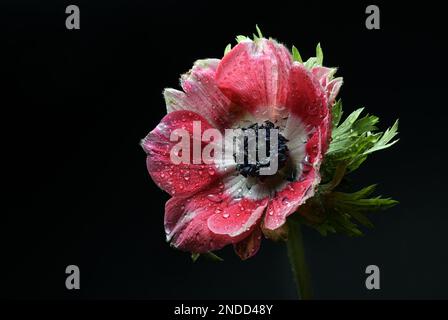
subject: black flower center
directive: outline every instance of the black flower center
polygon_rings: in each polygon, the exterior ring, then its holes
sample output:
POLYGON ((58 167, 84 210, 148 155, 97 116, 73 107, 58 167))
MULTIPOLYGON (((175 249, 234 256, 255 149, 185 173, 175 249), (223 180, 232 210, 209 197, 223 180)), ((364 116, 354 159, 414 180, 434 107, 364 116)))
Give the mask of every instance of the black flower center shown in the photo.
POLYGON ((263 175, 260 171, 261 168, 267 168, 273 166, 273 161, 277 161, 277 171, 284 167, 288 159, 288 148, 286 144, 289 141, 282 135, 278 131, 279 127, 274 125, 271 121, 266 121, 261 124, 255 123, 247 127, 241 128, 242 137, 239 137, 236 150, 239 154, 233 153, 234 158, 237 163, 237 169, 241 175, 245 176, 258 177, 263 175), (275 140, 272 134, 277 135, 277 148, 275 148, 275 140), (271 129, 277 129, 272 131, 271 129))

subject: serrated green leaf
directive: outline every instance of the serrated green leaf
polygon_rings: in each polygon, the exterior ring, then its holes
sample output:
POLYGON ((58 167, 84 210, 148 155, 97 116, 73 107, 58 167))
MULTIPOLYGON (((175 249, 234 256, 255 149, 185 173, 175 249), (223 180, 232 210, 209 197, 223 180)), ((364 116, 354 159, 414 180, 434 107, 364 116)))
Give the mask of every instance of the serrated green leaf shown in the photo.
POLYGON ((369 228, 373 228, 374 226, 372 222, 365 216, 366 215, 355 210, 351 210, 348 214, 352 217, 358 222, 362 225, 369 228))
POLYGON ((333 193, 333 197, 338 201, 352 200, 356 200, 368 197, 369 196, 374 192, 377 186, 378 185, 374 184, 369 186, 368 186, 356 192, 351 193, 335 192, 333 193))
POLYGON ((303 63, 301 56, 298 50, 295 46, 292 46, 292 51, 293 61, 297 61, 301 63, 303 63))
POLYGON ((379 118, 375 116, 367 115, 360 119, 359 119, 354 123, 353 124, 352 129, 359 134, 360 134, 373 131, 378 129, 375 125, 379 122, 379 118))
POLYGON ((342 102, 339 98, 339 100, 335 102, 332 108, 332 126, 333 128, 337 127, 340 121, 343 114, 342 107, 342 102))
POLYGON ((398 201, 388 198, 383 198, 377 197, 375 198, 362 199, 354 200, 349 200, 340 205, 341 208, 351 208, 360 211, 367 212, 371 212, 389 209, 398 203, 398 201))
POLYGON ((398 120, 396 120, 396 121, 392 127, 387 129, 381 137, 375 144, 373 147, 363 153, 366 155, 373 152, 385 149, 393 145, 399 141, 399 139, 393 140, 395 141, 390 142, 398 133, 398 120))
POLYGON ((364 109, 365 108, 359 108, 353 112, 345 119, 343 123, 333 130, 332 135, 333 140, 338 140, 346 133, 352 128, 352 126, 359 116, 364 109))
POLYGON ((330 220, 332 224, 337 231, 338 232, 343 233, 349 236, 361 236, 364 234, 358 229, 357 225, 352 222, 351 223, 350 215, 346 214, 342 214, 338 213, 340 214, 333 214, 330 216, 330 220))
MULTIPOLYGON (((353 112, 341 123, 343 111, 342 103, 339 99, 332 107, 332 138, 320 169, 321 177, 321 183, 315 195, 298 209, 304 214, 303 219, 307 220, 306 224, 314 228, 322 235, 326 235, 333 231, 351 236, 359 236, 363 233, 358 229, 358 224, 368 227, 373 227, 372 222, 367 218, 366 213, 384 210, 396 205, 399 201, 379 196, 372 196, 376 185, 371 185, 355 192, 350 193, 337 191, 338 186, 343 179, 345 175, 357 169, 367 158, 370 153, 387 148, 396 143, 398 139, 394 140, 398 132, 398 121, 384 132, 379 132, 377 126, 380 118, 368 114, 361 117, 362 107, 353 112)), ((309 68, 320 62, 321 58, 311 58, 304 64, 309 68)))

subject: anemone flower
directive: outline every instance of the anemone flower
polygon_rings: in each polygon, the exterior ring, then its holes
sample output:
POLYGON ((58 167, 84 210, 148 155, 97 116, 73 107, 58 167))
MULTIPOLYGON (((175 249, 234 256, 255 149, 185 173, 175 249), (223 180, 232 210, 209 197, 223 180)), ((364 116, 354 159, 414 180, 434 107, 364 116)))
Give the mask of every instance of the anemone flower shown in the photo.
POLYGON ((272 39, 266 39, 260 34, 253 39, 238 36, 238 44, 233 48, 228 47, 223 58, 198 60, 187 74, 182 75, 180 82, 182 90, 164 89, 167 114, 156 127, 142 141, 142 146, 147 154, 147 168, 154 182, 171 196, 165 207, 165 230, 167 239, 173 247, 196 255, 208 253, 232 244, 240 259, 248 259, 257 253, 263 236, 274 240, 290 238, 288 245, 297 280, 302 283, 301 296, 306 296, 309 291, 303 259, 303 248, 296 245, 301 241, 298 228, 288 237, 287 221, 289 216, 300 215, 300 208, 315 195, 321 180, 320 168, 330 144, 334 125, 332 110, 343 81, 341 77, 334 77, 336 69, 322 66, 322 52, 319 45, 316 57, 303 64, 297 49, 289 50, 283 45, 272 39), (190 154, 193 149, 202 157, 210 143, 216 147, 218 142, 236 144, 226 136, 228 130, 239 130, 239 134, 251 131, 252 145, 257 152, 273 139, 272 130, 276 130, 275 148, 268 148, 267 161, 256 156, 250 161, 248 151, 249 137, 235 146, 237 150, 232 153, 206 161, 190 154), (277 161, 275 171, 266 175, 262 174, 274 157, 277 161), (213 139, 205 137, 210 129, 217 133, 213 139), (173 161, 173 149, 177 156, 187 161, 173 161), (237 152, 243 155, 242 161, 237 161, 237 152), (188 141, 179 143, 179 138, 184 138, 188 141))

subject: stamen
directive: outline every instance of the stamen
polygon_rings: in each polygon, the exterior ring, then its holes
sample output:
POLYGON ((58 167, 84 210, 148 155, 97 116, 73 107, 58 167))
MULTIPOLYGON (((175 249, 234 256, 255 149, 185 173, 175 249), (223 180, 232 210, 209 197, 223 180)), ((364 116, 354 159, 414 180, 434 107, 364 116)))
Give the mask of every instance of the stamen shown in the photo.
MULTIPOLYGON (((271 129, 278 129, 280 128, 270 121, 266 121, 262 124, 255 123, 247 127, 241 128, 242 132, 244 136, 243 143, 238 151, 244 154, 244 163, 238 163, 237 168, 241 175, 247 177, 249 176, 256 177, 260 176, 260 168, 269 167, 272 161, 277 157, 278 165, 277 171, 284 167, 288 159, 288 148, 286 144, 288 141, 284 136, 278 133, 278 137, 277 150, 270 150, 271 144, 271 129), (256 153, 255 160, 253 155, 249 156, 249 152, 255 152, 249 148, 249 136, 244 134, 247 130, 252 130, 256 135, 251 139, 255 139, 256 153), (266 152, 266 158, 260 159, 259 156, 259 147, 264 144, 266 152), (264 134, 261 134, 261 130, 264 130, 264 134), (249 159, 253 159, 256 161, 249 161, 249 159), (263 141, 259 140, 261 139, 266 139, 263 141)), ((238 162, 236 154, 234 153, 234 159, 238 162)))

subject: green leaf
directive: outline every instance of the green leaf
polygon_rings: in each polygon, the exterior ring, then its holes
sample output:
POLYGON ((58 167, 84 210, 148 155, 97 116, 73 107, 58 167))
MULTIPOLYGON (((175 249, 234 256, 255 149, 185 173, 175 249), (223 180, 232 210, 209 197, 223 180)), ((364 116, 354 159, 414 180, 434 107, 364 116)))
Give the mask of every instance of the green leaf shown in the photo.
POLYGON ((396 120, 396 121, 392 127, 387 129, 381 137, 375 144, 373 147, 363 153, 366 155, 373 152, 385 149, 393 145, 399 141, 399 139, 393 140, 395 141, 390 142, 398 133, 398 120, 396 120))
POLYGON ((359 116, 364 109, 365 108, 359 108, 353 112, 347 117, 343 123, 333 130, 332 135, 333 140, 341 140, 344 136, 344 134, 348 133, 359 116))
POLYGON ((262 32, 261 31, 257 24, 256 25, 256 29, 258 36, 258 38, 263 38, 262 32))
POLYGON ((339 184, 344 181, 344 188, 347 189, 347 183, 346 175, 355 170, 367 159, 369 154, 389 147, 397 142, 398 121, 384 132, 378 130, 379 117, 369 114, 362 116, 363 108, 359 108, 353 112, 341 123, 343 112, 342 103, 339 99, 332 107, 332 139, 320 169, 321 177, 321 183, 315 195, 299 208, 304 223, 316 229, 320 234, 325 235, 332 233, 340 233, 352 236, 358 236, 363 235, 357 224, 370 228, 374 226, 367 216, 367 213, 384 210, 396 205, 398 201, 380 196, 372 196, 375 190, 376 185, 371 185, 354 192, 340 192, 339 184))
POLYGON ((345 200, 357 200, 370 196, 375 190, 377 186, 376 184, 373 184, 358 191, 353 193, 347 193, 337 192, 336 197, 342 201, 345 200))
POLYGON ((339 100, 335 102, 332 108, 332 126, 333 128, 337 127, 340 121, 343 114, 342 108, 342 104, 341 100, 339 100))
POLYGON ((300 54, 298 50, 295 46, 292 46, 292 49, 293 61, 297 61, 301 63, 303 63, 303 61, 300 54))
POLYGON ((191 259, 195 262, 200 258, 198 257, 202 256, 208 260, 215 262, 220 262, 224 261, 222 258, 215 254, 211 252, 206 252, 206 253, 199 254, 201 253, 192 253, 191 255, 191 259))
POLYGON ((225 55, 229 52, 231 51, 232 47, 233 46, 229 43, 226 47, 224 51, 224 55, 225 55))
POLYGON ((217 255, 211 252, 208 252, 203 254, 205 258, 206 258, 211 261, 217 262, 221 262, 225 260, 223 259, 217 255))
POLYGON ((316 63, 321 66, 323 65, 323 53, 320 43, 318 43, 316 47, 316 63))
POLYGON ((347 174, 359 168, 361 164, 365 161, 370 153, 387 148, 394 144, 399 140, 393 140, 397 133, 398 123, 397 121, 392 128, 388 129, 384 132, 378 132, 377 125, 380 119, 373 115, 367 115, 359 117, 364 109, 360 108, 351 113, 342 123, 340 123, 342 114, 342 103, 339 99, 332 108, 332 114, 333 118, 332 123, 333 128, 332 133, 332 140, 328 149, 322 165, 321 170, 324 182, 330 180, 339 163, 344 162, 347 168, 347 174))
POLYGON ((349 215, 362 225, 369 228, 373 228, 374 226, 372 222, 363 214, 357 211, 353 210, 349 212, 349 215))
POLYGON ((312 69, 315 65, 316 67, 316 63, 317 59, 316 57, 310 57, 304 64, 304 66, 308 69, 312 69))
POLYGON ((242 35, 238 35, 236 38, 237 43, 238 43, 248 40, 248 37, 242 35))
POLYGON ((197 261, 200 256, 200 253, 192 253, 191 256, 192 261, 195 262, 197 261))

